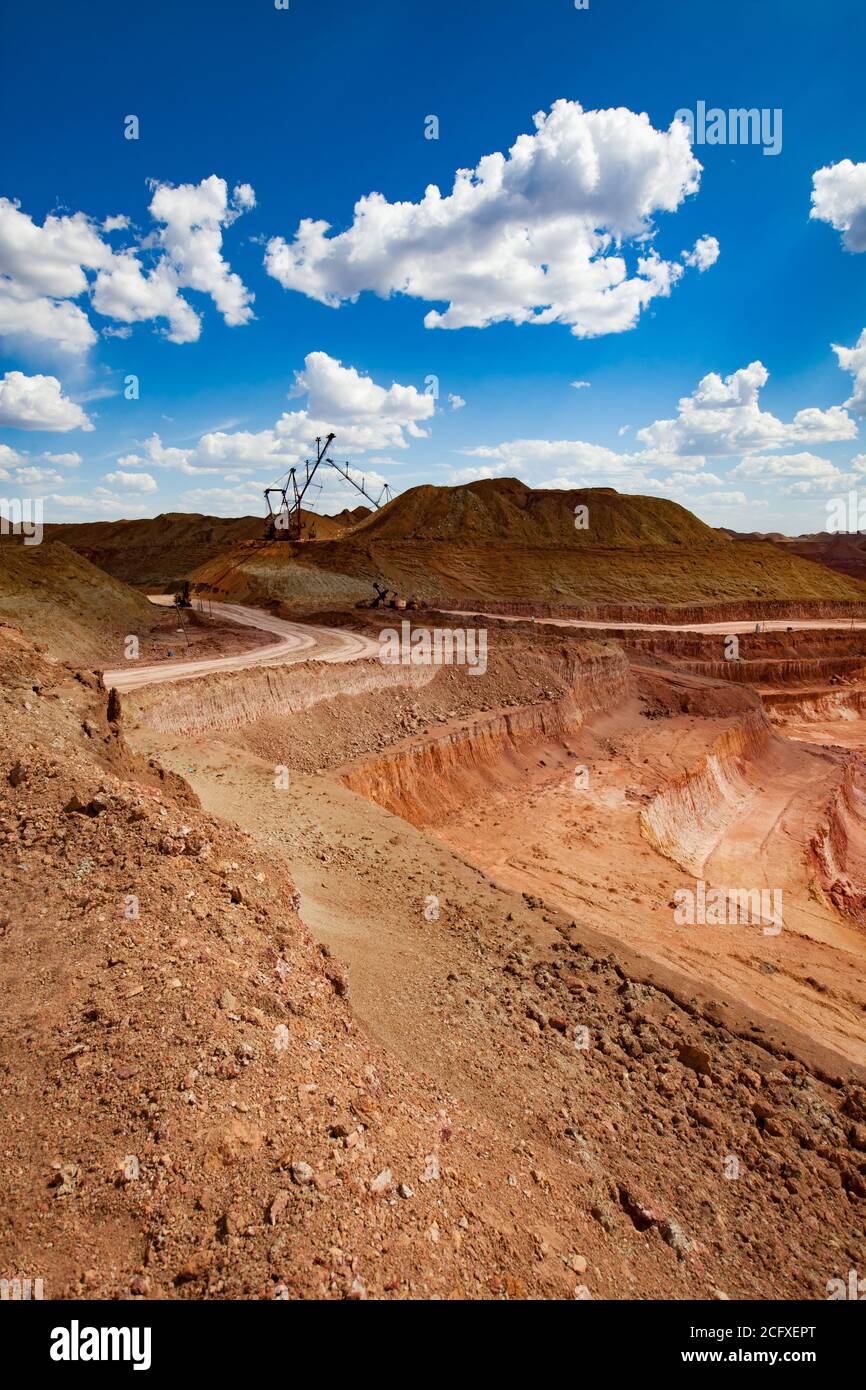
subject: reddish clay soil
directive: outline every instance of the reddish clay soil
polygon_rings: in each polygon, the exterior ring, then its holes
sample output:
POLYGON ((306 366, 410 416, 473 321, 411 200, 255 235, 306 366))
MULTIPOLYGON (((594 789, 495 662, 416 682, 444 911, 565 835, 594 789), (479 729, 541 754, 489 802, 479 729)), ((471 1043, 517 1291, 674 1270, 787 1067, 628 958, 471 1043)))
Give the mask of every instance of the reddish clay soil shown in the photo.
MULTIPOLYGON (((376 658, 244 670, 151 687, 122 698, 3 627, 0 910, 0 1135, 9 1175, 0 1220, 0 1273, 43 1276, 48 1297, 824 1298, 828 1281, 862 1262, 866 1208, 866 990, 860 753, 788 738, 778 696, 797 695, 796 721, 837 722, 839 685, 757 687, 679 668, 684 655, 534 625, 488 624, 488 670, 384 668, 376 658), (671 895, 700 876, 710 884, 784 889, 784 929, 676 925, 671 895)), ((843 660, 851 651, 812 649, 804 631, 784 661, 843 660)), ((345 619, 374 631, 395 615, 355 615, 345 619)))

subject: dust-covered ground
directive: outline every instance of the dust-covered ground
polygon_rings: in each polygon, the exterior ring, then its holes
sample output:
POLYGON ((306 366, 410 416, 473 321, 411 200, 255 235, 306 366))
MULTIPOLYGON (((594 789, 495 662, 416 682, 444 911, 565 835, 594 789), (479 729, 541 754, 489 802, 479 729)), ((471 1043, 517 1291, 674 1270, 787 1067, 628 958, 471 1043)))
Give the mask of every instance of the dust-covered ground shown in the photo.
POLYGON ((834 900, 829 872, 857 837, 843 751, 794 745, 768 723, 757 693, 628 655, 620 644, 507 625, 490 633, 487 671, 384 669, 378 661, 234 672, 117 698, 8 629, 0 629, 4 665, 0 899, 3 1136, 10 1177, 0 1219, 1 1272, 41 1274, 49 1297, 562 1298, 818 1298, 863 1257, 866 1210, 866 1076, 858 1051, 864 1002, 856 893, 834 900), (812 883, 829 936, 822 942, 793 922, 776 938, 752 929, 674 930, 666 894, 711 868, 727 847, 769 870, 784 853, 792 884, 812 883), (816 768, 825 781, 834 864, 805 838, 816 768), (771 829, 749 843, 739 838, 758 807, 771 829), (596 802, 575 798, 575 771, 584 767, 596 802), (706 768, 724 777, 720 816, 706 768), (770 812, 789 788, 781 819, 770 812))

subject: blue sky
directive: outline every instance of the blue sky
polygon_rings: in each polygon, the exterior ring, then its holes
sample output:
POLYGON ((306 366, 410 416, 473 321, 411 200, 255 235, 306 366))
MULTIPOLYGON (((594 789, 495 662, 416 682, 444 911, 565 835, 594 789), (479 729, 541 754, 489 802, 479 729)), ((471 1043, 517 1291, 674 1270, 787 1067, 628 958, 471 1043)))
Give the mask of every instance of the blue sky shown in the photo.
MULTIPOLYGON (((0 236, 0 491, 44 498, 48 520, 149 515, 169 509, 247 514, 319 427, 338 431, 337 454, 396 489, 493 473, 516 474, 532 484, 601 485, 676 497, 713 524, 795 531, 823 529, 827 501, 866 478, 866 291, 866 126, 862 91, 863 9, 858 3, 641 4, 602 0, 475 1, 472 5, 290 0, 288 11, 257 3, 72 7, 55 3, 7 10, 1 72, 4 140, 0 236), (707 108, 781 111, 781 150, 772 156, 753 144, 693 145, 669 133, 675 112, 707 108), (499 152, 507 158, 502 192, 482 179, 449 203, 456 172, 499 152), (295 237, 303 218, 331 224, 300 252, 295 237), (353 226, 355 203, 373 192, 383 197, 353 226), (123 138, 128 115, 139 118, 139 139, 123 138), (517 164, 507 154, 520 135, 528 141, 517 164), (441 189, 443 205, 424 203, 427 185, 441 189), (139 399, 126 399, 124 381, 137 376, 139 399), (425 327, 429 314, 466 326, 425 327), (427 117, 438 118, 438 139, 424 138, 427 117), (594 115, 621 107, 615 122, 594 115)), ((320 499, 324 509, 352 500, 338 484, 320 499)))

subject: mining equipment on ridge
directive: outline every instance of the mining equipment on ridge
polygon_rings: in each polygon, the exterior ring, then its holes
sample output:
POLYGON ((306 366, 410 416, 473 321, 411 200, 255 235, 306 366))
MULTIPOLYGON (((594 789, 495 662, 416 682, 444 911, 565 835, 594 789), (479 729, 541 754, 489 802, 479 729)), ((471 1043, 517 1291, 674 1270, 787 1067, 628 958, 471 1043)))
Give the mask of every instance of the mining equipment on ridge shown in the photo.
POLYGON ((306 459, 302 468, 291 467, 284 480, 264 490, 264 496, 268 507, 267 538, 301 541, 303 528, 302 511, 303 500, 312 486, 321 491, 321 483, 313 481, 322 465, 332 468, 349 483, 378 511, 392 496, 390 487, 386 482, 376 498, 367 490, 366 479, 362 474, 360 483, 352 474, 349 463, 336 462, 327 454, 336 436, 331 432, 324 441, 320 436, 316 438, 316 457, 314 461, 306 459), (281 499, 275 506, 272 502, 272 496, 281 499))
POLYGON ((407 599, 400 596, 396 590, 392 592, 387 588, 373 580, 373 587, 375 591, 375 597, 368 600, 360 600, 355 604, 356 609, 377 609, 385 607, 389 608, 418 610, 423 606, 421 601, 416 595, 407 599))

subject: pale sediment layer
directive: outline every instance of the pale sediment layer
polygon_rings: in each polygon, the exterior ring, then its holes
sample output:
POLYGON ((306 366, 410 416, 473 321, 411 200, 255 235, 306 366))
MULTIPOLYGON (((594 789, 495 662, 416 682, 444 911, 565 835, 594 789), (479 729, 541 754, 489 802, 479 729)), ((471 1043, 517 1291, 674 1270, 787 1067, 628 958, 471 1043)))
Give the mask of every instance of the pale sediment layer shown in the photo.
POLYGON ((716 739, 711 750, 699 764, 669 781, 641 811, 640 820, 643 834, 660 852, 692 873, 699 874, 708 853, 725 828, 741 812, 751 793, 754 765, 766 748, 770 734, 766 718, 759 712, 750 712, 716 739))
POLYGON ((356 695, 402 687, 421 689, 437 675, 437 667, 390 667, 374 659, 363 659, 348 665, 309 663, 260 668, 149 689, 125 698, 125 707, 153 729, 163 733, 194 734, 207 731, 237 730, 265 717, 297 714, 335 696, 356 695))

